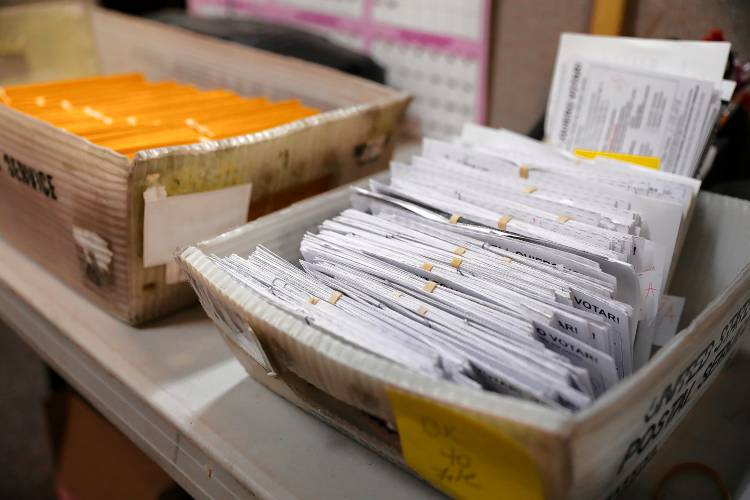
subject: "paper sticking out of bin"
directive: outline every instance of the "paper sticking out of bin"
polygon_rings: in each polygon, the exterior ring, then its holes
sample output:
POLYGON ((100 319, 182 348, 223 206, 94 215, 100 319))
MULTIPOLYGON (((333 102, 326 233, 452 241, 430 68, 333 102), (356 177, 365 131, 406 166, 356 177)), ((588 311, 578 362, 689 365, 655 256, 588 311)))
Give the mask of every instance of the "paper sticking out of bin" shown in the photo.
POLYGON ((545 137, 547 141, 570 151, 579 149, 659 158, 659 169, 687 176, 704 178, 711 164, 703 165, 708 144, 714 133, 723 102, 730 101, 737 82, 724 79, 731 44, 727 42, 647 39, 565 33, 561 35, 545 118, 545 137))

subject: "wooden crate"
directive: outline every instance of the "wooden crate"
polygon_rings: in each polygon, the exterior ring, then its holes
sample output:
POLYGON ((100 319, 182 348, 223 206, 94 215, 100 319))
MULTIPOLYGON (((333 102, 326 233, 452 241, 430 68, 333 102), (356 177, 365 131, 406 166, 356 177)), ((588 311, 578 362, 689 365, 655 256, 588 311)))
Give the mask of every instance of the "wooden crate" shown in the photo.
MULTIPOLYGON (((397 129, 410 97, 387 87, 313 64, 193 34, 183 30, 106 11, 98 8, 63 4, 11 8, 0 11, 0 26, 12 25, 18 17, 34 18, 35 8, 49 19, 57 8, 68 18, 79 16, 86 22, 70 22, 65 25, 91 31, 80 40, 93 40, 100 74, 140 71, 153 80, 176 80, 206 88, 221 87, 246 95, 266 95, 273 99, 298 98, 305 104, 324 110, 321 114, 263 132, 215 142, 140 151, 131 159, 9 108, 0 105, 0 234, 78 291, 128 323, 141 323, 194 303, 195 298, 186 281, 174 283, 168 265, 143 266, 144 191, 151 186, 163 187, 168 197, 215 190, 248 183, 253 185, 248 218, 267 213, 300 199, 385 168, 392 153, 397 129)), ((52 31, 46 44, 54 44, 57 35, 64 46, 66 31, 52 31)), ((19 47, 18 54, 32 54, 34 47, 19 47)), ((69 66, 59 72, 70 78, 69 66)))
POLYGON ((247 289, 209 260, 207 255, 247 254, 260 244, 294 263, 301 258, 298 245, 303 235, 350 206, 348 189, 340 188, 329 193, 316 196, 183 251, 179 258, 200 298, 203 307, 218 326, 222 336, 248 372, 261 383, 390 460, 424 476, 442 490, 456 492, 448 479, 436 479, 433 468, 446 463, 445 454, 436 453, 420 460, 403 456, 402 444, 415 436, 401 433, 401 419, 414 418, 395 407, 394 391, 420 402, 423 415, 472 432, 453 440, 442 451, 457 449, 487 466, 479 477, 525 498, 601 498, 618 493, 638 475, 731 357, 750 319, 750 202, 710 193, 699 193, 694 216, 670 291, 686 298, 681 331, 644 366, 579 413, 559 411, 507 396, 464 388, 448 382, 435 380, 357 349, 308 325, 305 321, 283 311, 247 289))

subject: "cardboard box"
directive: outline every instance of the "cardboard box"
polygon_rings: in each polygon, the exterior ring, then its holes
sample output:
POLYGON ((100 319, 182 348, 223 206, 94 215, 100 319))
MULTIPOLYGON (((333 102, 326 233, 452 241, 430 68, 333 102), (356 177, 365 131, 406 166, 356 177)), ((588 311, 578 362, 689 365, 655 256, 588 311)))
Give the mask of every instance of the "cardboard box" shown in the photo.
MULTIPOLYGON (((66 13, 75 8, 86 16, 95 42, 100 73, 141 72, 153 80, 175 80, 207 88, 221 87, 246 95, 264 95, 276 100, 298 97, 303 103, 323 110, 321 114, 266 131, 219 141, 141 151, 131 159, 4 106, 0 106, 0 234, 77 290, 119 318, 131 323, 147 321, 195 302, 191 288, 166 264, 144 267, 144 191, 150 187, 163 187, 168 197, 216 191, 233 186, 252 184, 251 218, 387 167, 392 152, 398 127, 410 97, 386 87, 313 64, 193 34, 180 29, 80 5, 62 5, 66 13)), ((0 11, 0 19, 39 8, 46 12, 52 6, 31 6, 0 11)), ((54 44, 52 37, 44 43, 54 44)))
POLYGON ((71 393, 67 395, 67 416, 57 474, 59 497, 74 500, 93 500, 105 498, 112 500, 126 500, 133 499, 156 500, 174 484, 173 480, 154 462, 115 427, 78 396, 71 393))
POLYGON ((476 476, 491 483, 495 492, 500 488, 535 498, 600 498, 620 491, 639 473, 731 357, 750 319, 750 202, 705 192, 699 194, 692 223, 670 292, 686 298, 682 330, 643 367, 579 413, 566 413, 494 393, 471 390, 420 375, 342 343, 284 312, 242 286, 210 261, 206 255, 249 254, 259 243, 294 263, 300 258, 299 243, 304 234, 349 206, 349 190, 342 188, 299 203, 183 251, 179 259, 209 316, 216 322, 226 342, 253 378, 389 459, 412 469, 444 490, 457 493, 454 483, 459 474, 435 475, 456 449, 464 451, 463 462, 474 460, 476 476), (462 439, 449 442, 428 432, 429 421, 463 431, 462 439), (422 454, 415 454, 414 441, 420 440, 422 454), (422 417, 423 435, 413 424, 422 417))

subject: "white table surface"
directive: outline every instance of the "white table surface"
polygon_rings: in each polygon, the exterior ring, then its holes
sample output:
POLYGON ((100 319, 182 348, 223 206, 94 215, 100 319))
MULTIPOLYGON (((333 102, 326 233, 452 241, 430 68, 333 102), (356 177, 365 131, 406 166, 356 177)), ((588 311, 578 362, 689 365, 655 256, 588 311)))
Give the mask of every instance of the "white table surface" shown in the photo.
MULTIPOLYGON (((414 499, 440 496, 433 489, 252 381, 244 372, 201 309, 194 308, 140 328, 129 327, 94 306, 0 238, 0 317, 108 418, 196 498, 303 498, 307 499, 366 498, 414 499)), ((750 402, 747 385, 750 380, 750 334, 743 339, 740 351, 626 494, 625 498, 649 498, 655 485, 674 462, 699 461, 717 469, 736 497, 750 500, 750 402)), ((675 480, 666 498, 713 498, 708 482, 682 477, 675 480)))

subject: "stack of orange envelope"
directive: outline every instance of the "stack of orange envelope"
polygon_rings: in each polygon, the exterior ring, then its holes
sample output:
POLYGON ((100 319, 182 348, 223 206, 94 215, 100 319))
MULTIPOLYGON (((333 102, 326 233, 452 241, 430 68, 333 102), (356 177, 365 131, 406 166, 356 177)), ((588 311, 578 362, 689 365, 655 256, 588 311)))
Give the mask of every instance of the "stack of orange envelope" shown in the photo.
POLYGON ((100 145, 129 156, 140 150, 215 140, 261 131, 316 114, 319 110, 305 106, 296 100, 273 102, 264 97, 247 98, 226 90, 205 90, 172 81, 160 82, 147 82, 141 74, 123 74, 37 84, 22 85, 0 88, 0 101, 4 104, 100 145))

